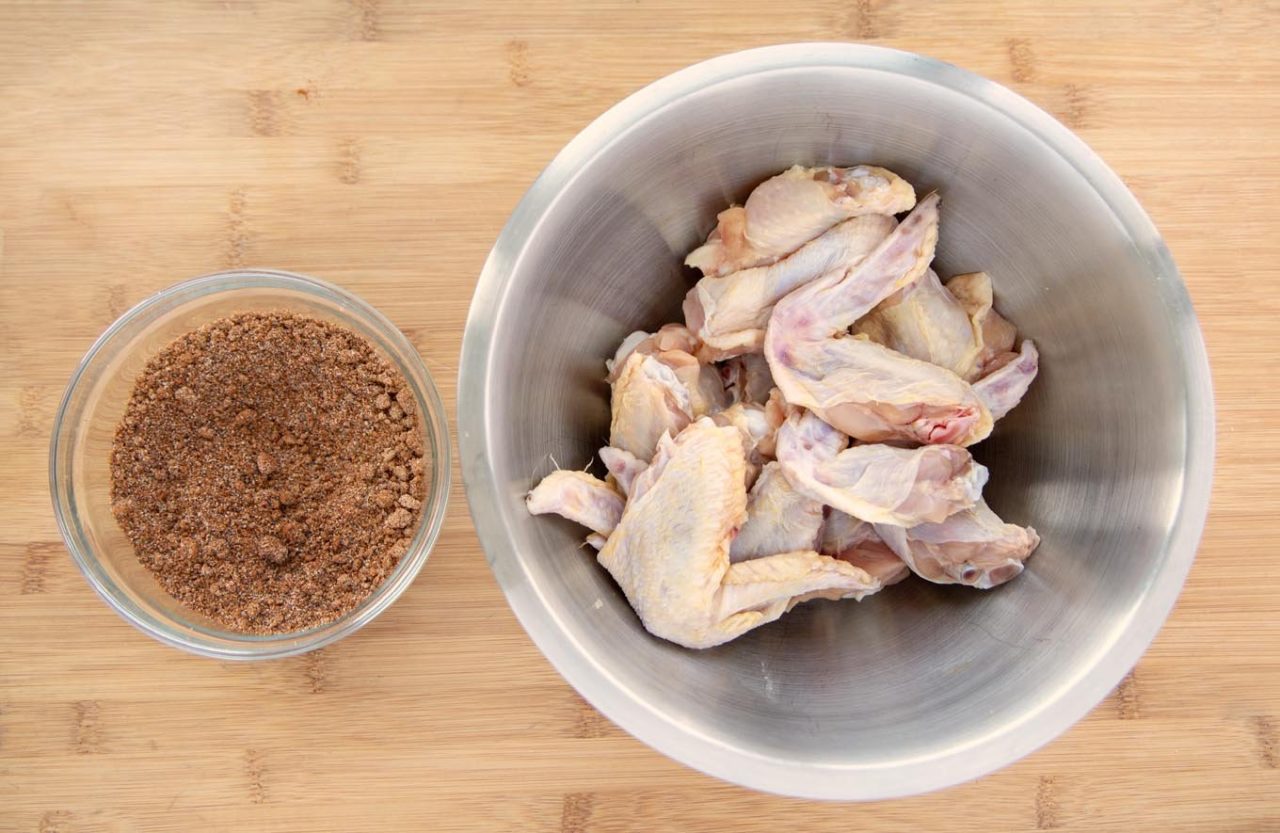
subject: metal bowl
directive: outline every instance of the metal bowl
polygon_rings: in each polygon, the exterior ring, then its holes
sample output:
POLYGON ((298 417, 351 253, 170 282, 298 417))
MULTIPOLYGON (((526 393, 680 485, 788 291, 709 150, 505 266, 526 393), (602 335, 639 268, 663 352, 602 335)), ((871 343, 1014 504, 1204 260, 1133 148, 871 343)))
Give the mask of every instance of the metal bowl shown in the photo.
POLYGON ((1116 685, 1153 638, 1172 606, 1191 564, 1206 514, 1213 455, 1213 397, 1201 335, 1174 261, 1135 198, 1087 146, 1043 111, 996 83, 921 56, 866 46, 800 43, 733 54, 684 69, 628 97, 589 126, 558 155, 522 200, 493 248, 478 285, 465 334, 459 383, 459 442, 471 511, 494 572, 524 627, 564 677, 606 715, 641 740, 690 766, 752 788, 790 795, 834 799, 876 799, 925 792, 983 775, 1026 754, 1067 729, 1116 685), (943 196, 939 272, 990 271, 1000 307, 1042 351, 1042 374, 1025 400, 976 451, 992 472, 988 501, 1006 519, 1035 526, 1044 540, 1018 580, 989 592, 908 581, 860 603, 812 603, 721 648, 698 653, 649 637, 607 574, 580 545, 584 531, 567 522, 526 514, 523 495, 552 466, 581 467, 607 437, 609 412, 602 362, 628 332, 679 319, 679 303, 690 281, 679 262, 712 226, 716 212, 768 176, 794 164, 880 164, 943 196))

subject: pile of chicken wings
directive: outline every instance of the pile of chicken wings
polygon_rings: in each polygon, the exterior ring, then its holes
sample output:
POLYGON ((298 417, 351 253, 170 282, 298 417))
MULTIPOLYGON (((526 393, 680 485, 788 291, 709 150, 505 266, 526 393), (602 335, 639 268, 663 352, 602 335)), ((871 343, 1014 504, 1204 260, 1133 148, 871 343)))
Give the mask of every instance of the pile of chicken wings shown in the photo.
POLYGON ((872 166, 807 168, 796 166, 760 184, 742 205, 723 210, 709 238, 685 260, 704 274, 683 302, 685 322, 629 335, 606 365, 612 394, 609 444, 599 452, 608 474, 603 480, 583 471, 554 471, 529 492, 526 505, 533 514, 557 513, 592 530, 588 540, 651 634, 694 649, 722 644, 810 599, 860 599, 914 573, 927 581, 988 589, 1012 579, 1040 541, 1033 529, 1003 522, 981 498, 989 472, 966 449, 990 435, 994 423, 1018 404, 1038 372, 1038 353, 994 307, 991 279, 982 271, 943 280, 930 268, 938 238, 940 197, 933 193, 918 201, 912 185, 888 170, 872 166))

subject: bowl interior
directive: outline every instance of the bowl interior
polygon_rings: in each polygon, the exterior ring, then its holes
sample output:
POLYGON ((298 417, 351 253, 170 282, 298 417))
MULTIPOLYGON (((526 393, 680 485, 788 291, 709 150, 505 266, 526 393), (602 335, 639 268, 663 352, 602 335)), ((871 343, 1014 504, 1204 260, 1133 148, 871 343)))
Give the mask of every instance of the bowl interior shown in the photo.
MULTIPOLYGON (((1007 761, 1019 741, 998 743, 1087 675, 1103 675, 1078 716, 1128 667, 1099 668, 1166 564, 1188 460, 1188 354, 1199 342, 1176 272, 1151 257, 1159 238, 1138 239, 1089 180, 1048 141, 984 99, 923 76, 856 66, 781 66, 663 91, 609 122, 555 162, 544 177, 560 186, 534 216, 516 215, 490 261, 496 292, 486 299, 493 337, 481 333, 486 359, 474 388, 483 409, 484 478, 492 478, 494 505, 477 513, 492 561, 522 618, 567 676, 641 738, 723 777, 776 791, 831 797, 870 797, 914 792, 964 778, 1007 761), (1028 396, 975 453, 991 470, 988 501, 1004 519, 1036 527, 1044 540, 1022 577, 990 593, 911 580, 862 602, 812 602, 724 647, 698 653, 650 637, 570 522, 526 515, 522 495, 553 466, 582 467, 608 438, 609 406, 602 362, 628 332, 680 320, 680 300, 693 281, 680 260, 713 227, 716 211, 744 198, 757 182, 795 163, 847 165, 864 162, 885 166, 944 198, 937 270, 943 276, 982 269, 992 274, 999 309, 1040 347, 1042 372, 1028 396), (913 766, 950 759, 952 774, 913 766), (775 765, 774 777, 751 773, 752 767, 775 765)), ((983 81, 988 96, 1013 95, 983 81)), ((1180 583, 1189 554, 1174 568, 1180 583)))
POLYGON ((283 274, 248 273, 197 279, 162 292, 129 311, 95 344, 72 382, 55 428, 52 472, 55 503, 69 548, 97 591, 126 618, 163 640, 197 652, 233 658, 285 655, 317 647, 366 623, 399 593, 420 567, 441 525, 447 488, 447 440, 440 401, 420 361, 398 331, 370 309, 322 283, 283 274), (333 322, 359 333, 404 374, 418 402, 431 489, 416 536, 395 571, 369 598, 334 622, 303 631, 267 636, 248 635, 226 630, 210 618, 185 607, 166 592, 141 562, 111 513, 110 460, 115 433, 138 376, 152 357, 176 338, 208 322, 244 311, 282 310, 333 322))

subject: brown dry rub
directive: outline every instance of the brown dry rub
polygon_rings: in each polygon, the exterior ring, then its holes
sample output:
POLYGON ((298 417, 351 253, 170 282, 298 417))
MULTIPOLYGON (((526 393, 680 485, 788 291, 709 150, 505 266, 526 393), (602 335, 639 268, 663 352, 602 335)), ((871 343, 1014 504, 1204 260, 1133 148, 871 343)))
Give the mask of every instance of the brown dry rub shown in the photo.
POLYGON ((213 322, 176 340, 150 360, 138 380, 115 437, 111 463, 113 512, 144 564, 174 598, 231 630, 260 634, 290 632, 334 620, 364 600, 394 569, 417 527, 426 490, 424 449, 419 419, 403 377, 362 338, 334 324, 283 312, 242 314, 213 322))

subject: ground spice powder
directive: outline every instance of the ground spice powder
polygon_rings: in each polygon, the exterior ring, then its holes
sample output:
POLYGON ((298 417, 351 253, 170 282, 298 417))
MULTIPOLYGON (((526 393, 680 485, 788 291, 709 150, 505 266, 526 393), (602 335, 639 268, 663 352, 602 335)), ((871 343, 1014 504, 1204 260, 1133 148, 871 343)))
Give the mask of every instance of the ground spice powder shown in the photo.
POLYGON ((360 336, 334 324, 285 312, 242 314, 212 322, 176 340, 154 357, 139 377, 115 437, 111 461, 113 513, 143 563, 174 598, 230 630, 259 634, 290 632, 323 624, 344 614, 369 595, 393 570, 417 527, 426 490, 420 416, 403 377, 360 336))

